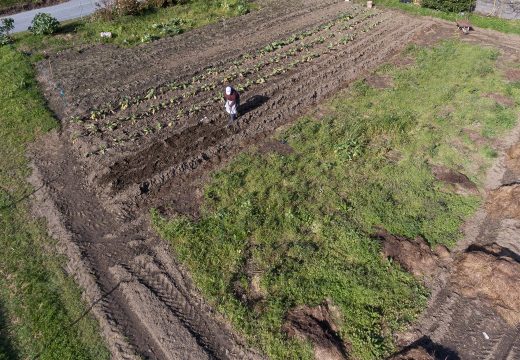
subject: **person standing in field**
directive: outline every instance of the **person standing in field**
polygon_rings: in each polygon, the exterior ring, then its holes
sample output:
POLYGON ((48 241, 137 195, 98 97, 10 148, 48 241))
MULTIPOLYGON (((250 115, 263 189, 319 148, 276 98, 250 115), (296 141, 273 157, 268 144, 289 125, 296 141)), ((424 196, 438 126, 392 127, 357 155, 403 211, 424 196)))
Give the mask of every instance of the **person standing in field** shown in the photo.
POLYGON ((226 88, 224 97, 225 103, 225 107, 227 112, 230 116, 230 121, 235 121, 238 117, 238 109, 240 102, 240 95, 233 87, 229 86, 227 87, 226 88))

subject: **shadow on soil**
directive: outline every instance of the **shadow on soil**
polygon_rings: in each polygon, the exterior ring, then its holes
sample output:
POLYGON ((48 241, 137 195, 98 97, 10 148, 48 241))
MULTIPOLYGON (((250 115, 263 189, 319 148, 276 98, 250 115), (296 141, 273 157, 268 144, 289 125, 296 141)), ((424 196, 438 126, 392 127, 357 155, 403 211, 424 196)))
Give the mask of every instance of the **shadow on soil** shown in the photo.
POLYGON ((266 103, 269 99, 269 97, 261 95, 255 95, 247 100, 246 102, 240 105, 239 109, 239 113, 243 115, 254 110, 259 107, 266 103))
POLYGON ((413 349, 424 349, 433 359, 438 360, 461 360, 461 359, 456 352, 448 348, 434 342, 427 336, 424 336, 419 339, 403 349, 398 353, 397 352, 396 356, 404 354, 413 349))
POLYGON ((5 360, 14 360, 19 359, 18 355, 17 355, 13 346, 8 336, 7 331, 7 321, 5 311, 2 303, 0 300, 0 359, 5 360))
POLYGON ((481 252, 498 257, 507 257, 519 263, 520 263, 520 255, 515 252, 510 250, 510 249, 499 246, 497 252, 491 251, 487 248, 483 246, 480 246, 476 244, 472 244, 466 249, 466 253, 475 252, 481 252))

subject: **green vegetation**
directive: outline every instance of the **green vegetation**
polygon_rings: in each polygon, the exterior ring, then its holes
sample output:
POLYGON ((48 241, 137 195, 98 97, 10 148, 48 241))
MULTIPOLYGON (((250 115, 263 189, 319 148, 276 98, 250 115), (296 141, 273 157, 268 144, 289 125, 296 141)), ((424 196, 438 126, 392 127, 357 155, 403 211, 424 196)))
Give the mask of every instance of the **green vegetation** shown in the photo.
POLYGON ((93 18, 63 24, 55 36, 37 36, 27 33, 17 34, 14 38, 19 49, 27 52, 56 51, 83 44, 109 43, 127 46, 155 40, 163 37, 170 36, 241 14, 249 11, 250 5, 242 0, 229 0, 224 2, 200 0, 194 0, 189 3, 164 8, 150 9, 139 15, 122 16, 110 21, 93 18), (100 38, 100 32, 112 32, 112 38, 100 38))
POLYGON ((11 18, 4 18, 0 23, 0 46, 2 45, 6 45, 12 42, 12 40, 10 36, 10 32, 13 30, 14 26, 14 20, 11 18))
POLYGON ((293 153, 286 155, 249 153, 241 155, 226 168, 215 175, 205 191, 205 201, 200 218, 196 221, 180 216, 167 220, 154 213, 154 222, 160 234, 171 242, 174 251, 189 269, 202 292, 250 341, 274 359, 308 359, 312 357, 309 345, 285 338, 280 331, 284 316, 290 308, 303 304, 314 306, 329 298, 340 310, 344 319, 340 325, 340 335, 353 345, 354 356, 361 359, 379 359, 393 351, 392 334, 413 320, 425 306, 427 293, 417 280, 400 269, 398 265, 381 258, 379 242, 371 238, 375 226, 383 227, 392 233, 409 237, 422 236, 432 245, 439 244, 453 245, 460 235, 460 224, 479 206, 479 197, 454 194, 433 178, 431 164, 442 165, 462 171, 478 184, 495 153, 490 148, 470 139, 469 133, 476 133, 487 143, 515 125, 517 108, 503 107, 485 95, 490 93, 508 96, 520 104, 520 90, 512 85, 507 85, 495 69, 496 52, 455 42, 446 42, 432 49, 409 48, 407 56, 415 58, 415 64, 403 69, 390 65, 383 66, 377 74, 393 78, 393 88, 375 89, 364 82, 358 82, 330 102, 325 115, 320 120, 308 115, 277 137, 292 147, 293 153), (237 293, 262 293, 263 300, 258 303, 238 300, 237 293))
POLYGON ((477 27, 491 29, 507 33, 520 34, 520 20, 507 20, 494 17, 489 17, 471 13, 466 14, 462 16, 457 13, 446 12, 422 7, 411 4, 402 3, 398 0, 378 0, 377 4, 385 7, 404 10, 411 13, 419 15, 437 17, 445 20, 454 21, 461 18, 468 19, 473 25, 477 27))
POLYGON ((448 12, 464 12, 472 10, 475 6, 476 0, 421 0, 421 6, 437 10, 448 12))
POLYGON ((47 109, 39 93, 31 64, 27 58, 8 46, 0 47, 0 123, 0 207, 0 359, 35 358, 38 354, 40 359, 108 359, 109 355, 101 338, 95 321, 87 315, 73 326, 68 328, 85 311, 86 305, 81 299, 81 294, 71 278, 63 272, 63 259, 55 254, 54 241, 47 236, 44 226, 31 218, 26 200, 32 189, 25 180, 30 172, 25 155, 26 146, 39 135, 55 127, 57 123, 47 109))
POLYGON ((58 30, 60 24, 58 20, 50 15, 46 13, 37 13, 33 19, 29 28, 29 31, 36 35, 50 35, 54 33, 58 30))

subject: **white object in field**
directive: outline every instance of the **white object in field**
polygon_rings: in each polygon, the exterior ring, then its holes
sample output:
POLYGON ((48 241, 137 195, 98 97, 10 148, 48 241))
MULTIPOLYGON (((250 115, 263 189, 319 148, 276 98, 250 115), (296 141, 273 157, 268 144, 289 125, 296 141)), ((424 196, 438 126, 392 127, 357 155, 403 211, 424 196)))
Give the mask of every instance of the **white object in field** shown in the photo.
POLYGON ((489 335, 485 332, 483 332, 483 335, 486 340, 489 340, 490 339, 489 335))
POLYGON ((230 101, 226 101, 225 107, 228 114, 233 115, 237 115, 237 109, 236 102, 230 101))
POLYGON ((373 1, 367 1, 367 8, 370 9, 373 7, 373 1))
POLYGON ((112 33, 110 32, 101 32, 100 35, 101 38, 110 38, 112 37, 112 33))

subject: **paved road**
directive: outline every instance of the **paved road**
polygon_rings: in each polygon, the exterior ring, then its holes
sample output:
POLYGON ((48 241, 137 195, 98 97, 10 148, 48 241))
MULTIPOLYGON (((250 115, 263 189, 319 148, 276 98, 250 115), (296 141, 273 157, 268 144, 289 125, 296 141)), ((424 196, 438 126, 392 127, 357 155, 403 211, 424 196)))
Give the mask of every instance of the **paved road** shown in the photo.
POLYGON ((15 27, 13 33, 26 31, 30 25, 32 20, 36 14, 41 12, 48 13, 55 17, 60 21, 69 20, 78 18, 89 15, 95 11, 96 7, 95 5, 97 0, 72 0, 56 5, 32 10, 12 15, 6 16, 14 19, 14 25, 15 27))

